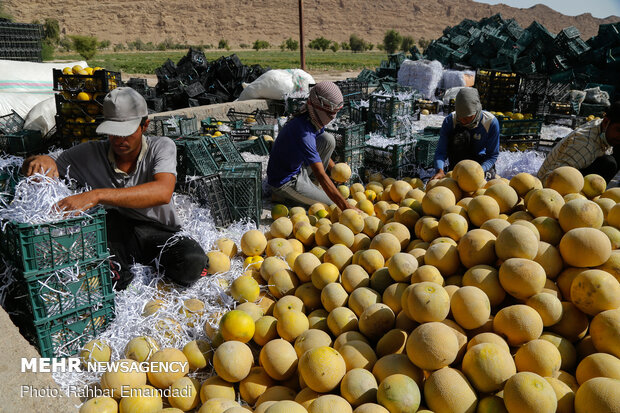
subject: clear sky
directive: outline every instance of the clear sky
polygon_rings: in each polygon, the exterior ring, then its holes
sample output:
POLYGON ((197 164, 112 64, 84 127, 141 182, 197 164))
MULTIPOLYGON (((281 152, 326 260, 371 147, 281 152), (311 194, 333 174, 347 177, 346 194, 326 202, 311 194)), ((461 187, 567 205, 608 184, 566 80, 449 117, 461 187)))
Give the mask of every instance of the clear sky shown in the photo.
POLYGON ((573 16, 590 12, 594 17, 603 18, 613 15, 620 16, 620 0, 592 0, 588 1, 578 0, 504 0, 500 1, 492 0, 473 0, 481 3, 494 4, 504 4, 518 8, 528 8, 536 4, 543 4, 557 11, 570 16, 573 16))

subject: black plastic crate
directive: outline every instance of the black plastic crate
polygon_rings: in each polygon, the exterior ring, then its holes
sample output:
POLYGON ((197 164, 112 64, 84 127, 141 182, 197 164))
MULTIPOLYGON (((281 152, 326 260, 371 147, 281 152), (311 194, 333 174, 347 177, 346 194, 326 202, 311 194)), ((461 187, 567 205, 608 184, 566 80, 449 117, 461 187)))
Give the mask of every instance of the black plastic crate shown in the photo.
POLYGON ((506 138, 500 137, 500 150, 507 150, 513 152, 519 151, 524 152, 522 151, 538 150, 540 145, 540 136, 533 136, 531 137, 524 137, 506 138))
POLYGON ((215 173, 210 175, 188 179, 183 183, 179 185, 180 192, 188 195, 192 200, 201 206, 209 209, 218 227, 226 227, 233 221, 231 213, 227 203, 221 179, 219 174, 215 173))
POLYGON ((298 112, 301 110, 302 106, 306 104, 308 97, 294 98, 287 97, 285 100, 285 115, 290 115, 298 112))
POLYGON ((89 122, 93 119, 103 120, 103 105, 101 100, 91 100, 87 101, 77 100, 71 100, 60 94, 56 94, 55 97, 56 111, 57 115, 62 116, 66 122, 71 122, 78 118, 82 118, 84 122, 83 123, 89 122))
POLYGON ((516 73, 497 70, 477 69, 474 87, 478 90, 481 102, 485 110, 498 111, 512 111, 514 108, 516 96, 519 90, 521 80, 521 76, 516 73))
POLYGON ((262 208, 262 185, 261 164, 252 162, 245 163, 235 162, 223 164, 220 168, 221 179, 228 205, 235 220, 249 218, 259 226, 260 220, 262 208))
POLYGON ((215 118, 211 117, 207 117, 201 121, 202 133, 208 134, 212 134, 218 131, 221 126, 226 126, 227 129, 231 130, 236 129, 240 129, 244 128, 244 120, 229 120, 231 121, 223 120, 219 120, 215 118))
POLYGON ((349 101, 343 108, 339 113, 339 117, 348 118, 350 122, 357 124, 366 124, 368 120, 368 114, 369 106, 362 106, 360 101, 349 101))
POLYGON ((424 110, 428 110, 430 114, 435 114, 439 113, 439 101, 431 102, 433 101, 421 99, 416 99, 415 104, 416 110, 420 111, 424 110))
POLYGON ((78 92, 97 93, 106 93, 122 85, 121 73, 104 70, 97 70, 91 75, 70 75, 64 74, 60 69, 53 69, 53 84, 54 90, 66 92, 77 95, 78 92))
POLYGON ((0 117, 0 134, 10 134, 15 133, 22 129, 24 124, 24 119, 18 114, 13 110, 11 110, 11 113, 1 116, 0 117))
POLYGON ((45 146, 45 142, 43 142, 43 137, 40 131, 23 129, 15 133, 4 135, 0 135, 0 150, 6 153, 18 156, 28 156, 42 150, 45 146))
POLYGON ((77 310, 62 317, 51 320, 45 320, 35 326, 39 350, 42 357, 63 357, 72 356, 78 354, 86 343, 101 334, 113 320, 115 315, 114 296, 96 306, 82 310, 77 310))
POLYGON ((579 111, 580 116, 585 117, 592 115, 594 116, 601 117, 605 116, 606 111, 609 109, 609 106, 602 104, 595 104, 581 103, 580 113, 579 111))
POLYGON ((87 122, 84 118, 83 121, 78 118, 67 118, 56 115, 56 124, 57 132, 61 139, 68 144, 77 143, 89 140, 96 140, 103 139, 103 135, 96 134, 96 129, 101 122, 101 119, 87 122))
POLYGON ((0 249, 5 258, 14 263, 15 267, 22 271, 26 279, 47 272, 58 270, 69 266, 80 265, 107 257, 108 253, 105 219, 105 209, 98 208, 88 215, 63 220, 52 223, 40 224, 30 224, 11 222, 3 222, 4 229, 0 234, 0 249))

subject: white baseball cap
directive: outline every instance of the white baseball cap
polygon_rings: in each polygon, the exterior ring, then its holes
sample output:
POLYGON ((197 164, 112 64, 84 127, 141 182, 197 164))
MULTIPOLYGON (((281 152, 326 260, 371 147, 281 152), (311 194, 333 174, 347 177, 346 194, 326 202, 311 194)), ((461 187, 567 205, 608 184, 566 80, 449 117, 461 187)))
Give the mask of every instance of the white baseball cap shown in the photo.
POLYGON ((118 87, 107 94, 104 99, 103 108, 104 121, 97 127, 96 133, 117 136, 128 136, 134 133, 140 125, 142 118, 148 116, 148 111, 146 102, 143 96, 130 87, 118 87))

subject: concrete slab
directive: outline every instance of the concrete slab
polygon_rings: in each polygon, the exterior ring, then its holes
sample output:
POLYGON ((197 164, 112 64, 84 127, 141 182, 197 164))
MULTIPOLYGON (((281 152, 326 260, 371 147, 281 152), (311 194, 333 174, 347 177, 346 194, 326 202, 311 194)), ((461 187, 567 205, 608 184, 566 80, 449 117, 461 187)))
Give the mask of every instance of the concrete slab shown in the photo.
POLYGON ((75 397, 67 397, 53 379, 51 373, 45 373, 21 372, 21 358, 36 358, 41 357, 37 351, 20 333, 4 309, 0 307, 0 330, 2 334, 0 338, 0 347, 2 351, 0 358, 0 412, 12 413, 21 411, 26 412, 50 412, 77 413, 81 401, 75 397))
POLYGON ((231 107, 240 112, 251 112, 257 109, 264 110, 269 110, 273 109, 274 101, 259 99, 261 100, 253 100, 229 102, 225 103, 178 109, 173 111, 155 113, 149 116, 151 119, 158 116, 163 116, 184 115, 188 117, 196 116, 199 119, 203 119, 209 117, 214 117, 218 119, 228 120, 227 113, 231 107))

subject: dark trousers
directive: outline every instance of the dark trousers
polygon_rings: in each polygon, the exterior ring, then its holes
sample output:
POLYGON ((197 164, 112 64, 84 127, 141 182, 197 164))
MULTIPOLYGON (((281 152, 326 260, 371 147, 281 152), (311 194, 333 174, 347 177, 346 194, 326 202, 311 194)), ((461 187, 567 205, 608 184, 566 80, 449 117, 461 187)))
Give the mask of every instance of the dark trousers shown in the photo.
POLYGON ((125 289, 133 277, 129 269, 134 262, 149 265, 155 260, 158 270, 163 272, 167 278, 183 286, 189 285, 206 274, 208 259, 204 251, 196 241, 187 237, 176 237, 173 242, 166 243, 178 231, 173 228, 154 222, 141 221, 126 217, 116 210, 112 209, 107 211, 106 220, 108 247, 113 256, 111 260, 120 263, 120 269, 112 267, 114 271, 117 290, 125 289))
MULTIPOLYGON (((619 166, 619 160, 614 155, 603 155, 595 160, 592 164, 587 167, 580 170, 581 173, 585 176, 589 174, 597 174, 603 177, 608 184, 618 172, 619 166)), ((618 152, 620 153, 620 149, 618 152)))

